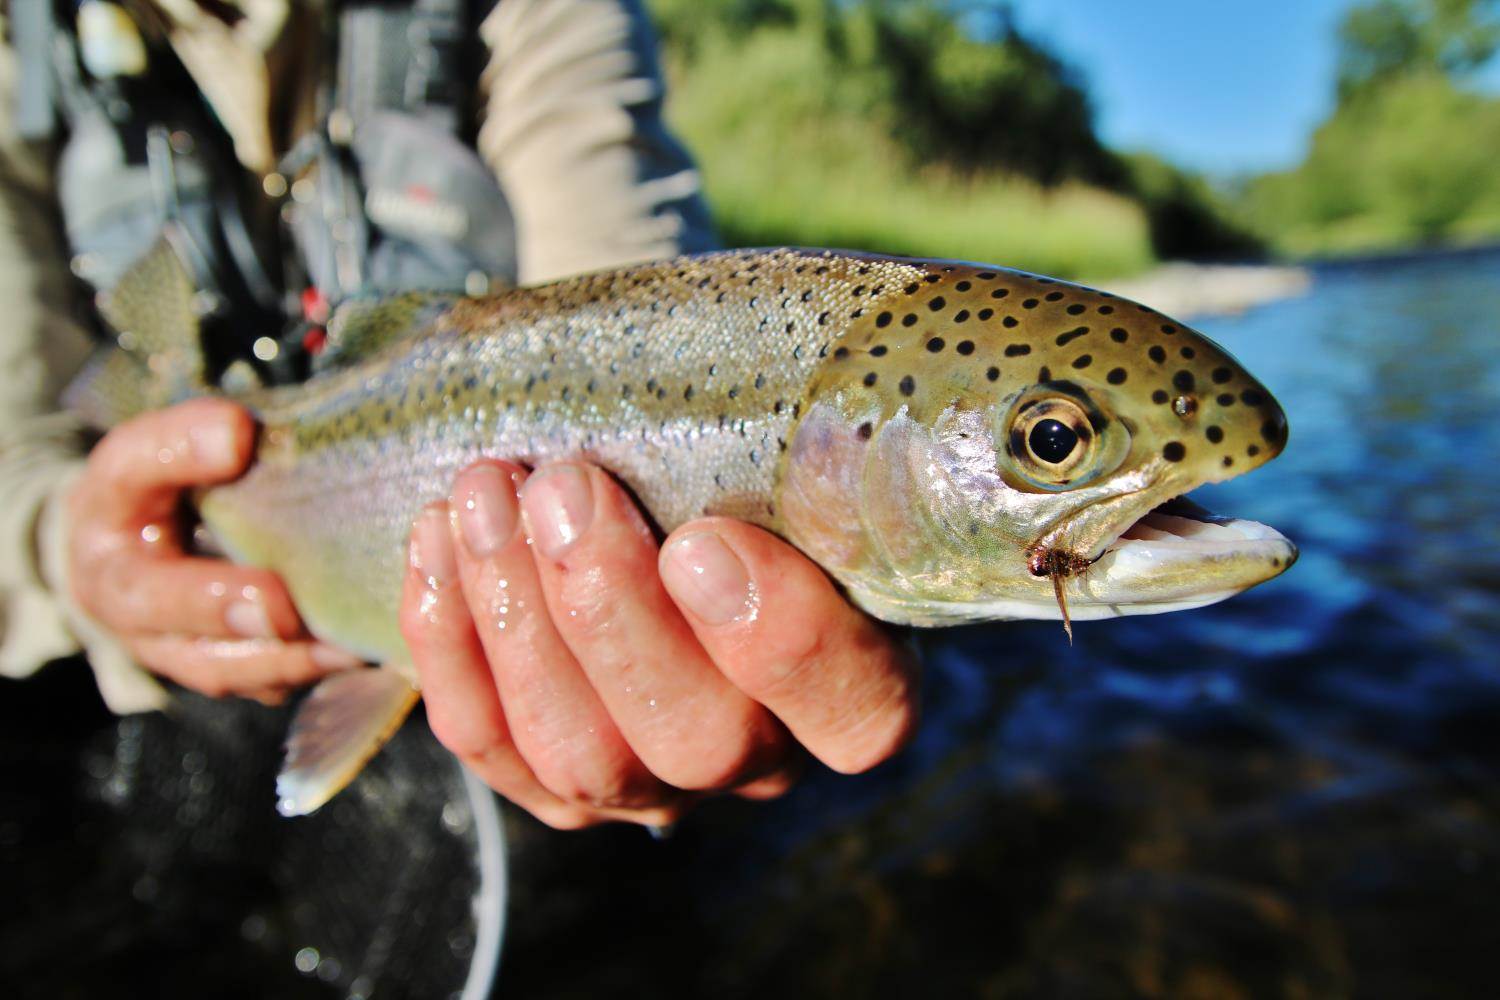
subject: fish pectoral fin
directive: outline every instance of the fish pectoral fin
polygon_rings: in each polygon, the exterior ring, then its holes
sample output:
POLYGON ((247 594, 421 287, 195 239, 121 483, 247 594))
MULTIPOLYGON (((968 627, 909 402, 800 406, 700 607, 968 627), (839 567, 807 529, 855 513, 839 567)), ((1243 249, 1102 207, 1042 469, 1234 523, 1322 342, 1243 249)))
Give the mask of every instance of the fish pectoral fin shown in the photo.
POLYGON ((319 682, 301 703, 292 720, 285 746, 285 758, 277 780, 278 812, 285 816, 306 815, 316 810, 349 784, 401 725, 420 696, 409 679, 397 669, 388 665, 375 669, 364 669, 334 674, 319 682))

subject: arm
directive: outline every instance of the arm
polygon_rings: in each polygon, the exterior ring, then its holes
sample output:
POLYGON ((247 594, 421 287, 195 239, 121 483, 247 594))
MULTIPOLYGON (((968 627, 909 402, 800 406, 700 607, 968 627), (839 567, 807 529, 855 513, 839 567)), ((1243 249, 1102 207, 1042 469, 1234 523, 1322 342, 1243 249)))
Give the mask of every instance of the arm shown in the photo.
POLYGON ((165 697, 160 687, 132 663, 122 647, 77 608, 67 596, 63 498, 82 467, 84 446, 78 422, 57 410, 57 396, 91 350, 90 338, 72 319, 71 283, 51 185, 49 149, 22 141, 12 124, 16 65, 10 46, 0 46, 0 301, 6 302, 6 323, 0 329, 0 674, 19 678, 51 661, 86 649, 106 702, 118 712, 157 708, 165 697))
POLYGON ((588 271, 716 248, 693 162, 660 121, 662 88, 651 27, 639 4, 630 0, 503 0, 480 28, 491 57, 482 77, 484 122, 478 137, 478 150, 499 178, 516 218, 521 283, 540 283, 588 271))

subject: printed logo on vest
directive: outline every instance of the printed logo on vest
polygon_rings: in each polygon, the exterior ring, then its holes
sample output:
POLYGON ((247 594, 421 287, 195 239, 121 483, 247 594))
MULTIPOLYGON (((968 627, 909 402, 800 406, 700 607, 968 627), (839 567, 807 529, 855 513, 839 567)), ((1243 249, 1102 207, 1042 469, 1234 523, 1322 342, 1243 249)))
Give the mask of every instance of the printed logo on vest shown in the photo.
POLYGON ((382 228, 418 241, 437 239, 455 243, 467 235, 468 215, 462 206, 442 199, 426 185, 414 184, 402 189, 372 188, 366 196, 366 211, 370 220, 382 228))

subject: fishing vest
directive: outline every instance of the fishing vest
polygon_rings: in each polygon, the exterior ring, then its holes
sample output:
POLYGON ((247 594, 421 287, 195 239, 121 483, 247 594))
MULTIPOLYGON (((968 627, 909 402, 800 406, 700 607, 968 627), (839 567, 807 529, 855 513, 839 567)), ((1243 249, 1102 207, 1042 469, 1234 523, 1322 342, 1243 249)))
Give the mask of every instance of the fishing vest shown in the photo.
POLYGON ((516 281, 515 224, 504 195, 473 147, 478 71, 482 58, 475 28, 479 12, 469 0, 407 0, 329 4, 325 21, 329 53, 319 94, 318 126, 301 137, 263 185, 237 163, 231 141, 182 65, 166 45, 145 50, 122 8, 99 0, 85 0, 70 21, 48 0, 12 0, 11 33, 19 64, 16 121, 23 138, 58 140, 57 193, 75 274, 99 292, 107 290, 164 233, 192 273, 211 368, 247 359, 271 382, 302 377, 330 310, 349 297, 417 289, 483 293, 492 283, 516 281))

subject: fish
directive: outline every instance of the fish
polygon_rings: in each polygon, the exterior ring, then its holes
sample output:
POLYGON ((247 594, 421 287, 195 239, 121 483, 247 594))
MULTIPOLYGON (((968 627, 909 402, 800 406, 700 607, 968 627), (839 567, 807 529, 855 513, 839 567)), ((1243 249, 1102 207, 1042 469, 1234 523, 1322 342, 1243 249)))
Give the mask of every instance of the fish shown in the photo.
POLYGON ((476 298, 423 291, 341 305, 307 381, 267 388, 233 365, 216 379, 193 310, 192 284, 169 240, 158 243, 104 301, 119 343, 76 382, 69 403, 100 425, 198 393, 220 393, 249 408, 261 427, 253 464, 239 480, 199 491, 192 498, 202 522, 229 558, 280 573, 311 633, 380 665, 322 680, 302 702, 292 722, 276 794, 283 814, 308 814, 349 783, 420 697, 397 617, 409 528, 424 503, 446 495, 457 472, 484 456, 533 465, 567 458, 594 461, 622 481, 662 533, 703 514, 736 517, 775 532, 820 565, 858 608, 892 625, 927 627, 1027 618, 1072 622, 1201 608, 1282 574, 1298 558, 1295 545, 1272 527, 1211 514, 1182 496, 1262 466, 1286 447, 1288 419, 1269 391, 1215 342, 1147 306, 1062 280, 990 265, 820 249, 735 250, 664 260, 476 298))

